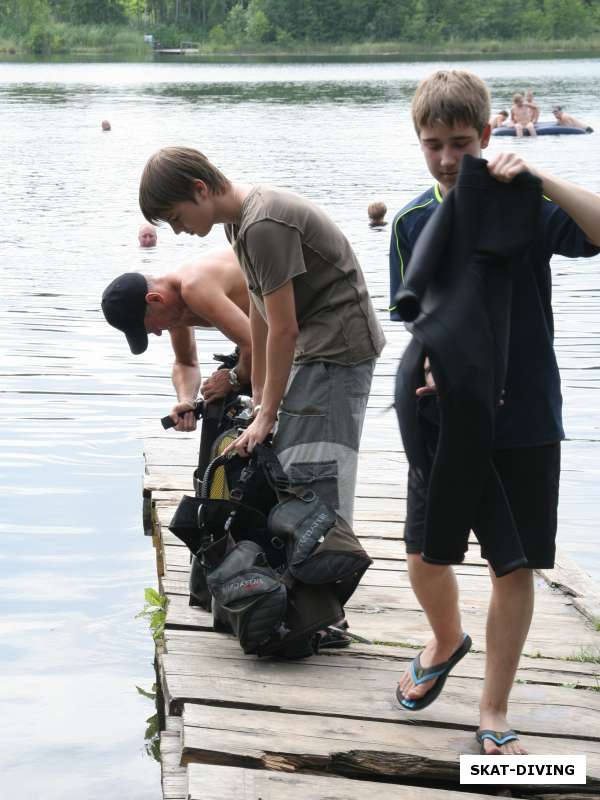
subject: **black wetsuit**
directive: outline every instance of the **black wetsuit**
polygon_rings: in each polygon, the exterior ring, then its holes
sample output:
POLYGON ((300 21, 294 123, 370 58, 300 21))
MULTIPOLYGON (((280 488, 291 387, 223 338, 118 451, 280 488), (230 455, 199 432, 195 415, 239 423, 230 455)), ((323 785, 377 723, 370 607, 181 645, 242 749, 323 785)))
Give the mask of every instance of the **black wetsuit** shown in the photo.
POLYGON ((541 181, 526 172, 505 184, 490 177, 485 161, 465 155, 457 183, 420 234, 405 275, 404 286, 396 295, 396 311, 409 325, 413 338, 401 361, 397 378, 396 405, 405 449, 412 469, 422 470, 429 484, 423 558, 431 563, 449 564, 463 562, 470 529, 474 530, 496 574, 501 576, 527 563, 511 510, 491 459, 494 442, 496 410, 502 398, 508 365, 513 279, 514 270, 532 270, 528 252, 535 243, 542 202, 541 181), (423 364, 425 353, 429 356, 438 394, 417 400, 415 392, 423 383, 423 364), (439 433, 433 453, 431 432, 439 415, 439 433))

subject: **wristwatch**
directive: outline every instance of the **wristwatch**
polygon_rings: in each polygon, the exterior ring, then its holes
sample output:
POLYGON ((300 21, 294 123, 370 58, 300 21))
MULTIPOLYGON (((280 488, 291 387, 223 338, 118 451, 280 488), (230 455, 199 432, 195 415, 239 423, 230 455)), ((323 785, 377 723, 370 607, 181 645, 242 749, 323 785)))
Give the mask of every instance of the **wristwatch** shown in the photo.
POLYGON ((232 387, 238 387, 240 384, 236 368, 234 367, 228 371, 228 376, 229 382, 232 387))

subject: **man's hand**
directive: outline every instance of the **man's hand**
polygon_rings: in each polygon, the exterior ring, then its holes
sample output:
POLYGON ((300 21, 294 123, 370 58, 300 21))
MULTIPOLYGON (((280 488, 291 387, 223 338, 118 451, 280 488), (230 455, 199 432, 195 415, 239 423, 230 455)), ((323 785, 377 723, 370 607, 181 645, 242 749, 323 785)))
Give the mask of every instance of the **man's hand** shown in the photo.
POLYGON ((261 444, 271 432, 276 422, 276 418, 269 417, 259 409, 257 416, 244 432, 224 450, 224 454, 234 451, 242 457, 248 457, 253 450, 256 444, 261 444))
POLYGON ((189 401, 184 401, 176 404, 172 409, 169 415, 175 423, 174 430, 181 432, 190 432, 196 430, 196 419, 193 412, 196 403, 189 401), (183 414, 183 416, 178 415, 183 412, 188 412, 183 414))
POLYGON ((529 172, 534 175, 538 173, 532 168, 519 156, 515 153, 500 153, 490 160, 487 165, 490 175, 502 182, 510 182, 519 174, 523 172, 529 172))
POLYGON ((225 369, 218 369, 202 383, 201 392, 203 397, 206 402, 212 402, 224 397, 237 387, 233 387, 229 379, 229 370, 225 369))
POLYGON ((437 388, 432 375, 430 363, 428 358, 426 358, 424 364, 424 373, 425 385, 416 389, 416 395, 419 397, 426 395, 436 393, 437 388))

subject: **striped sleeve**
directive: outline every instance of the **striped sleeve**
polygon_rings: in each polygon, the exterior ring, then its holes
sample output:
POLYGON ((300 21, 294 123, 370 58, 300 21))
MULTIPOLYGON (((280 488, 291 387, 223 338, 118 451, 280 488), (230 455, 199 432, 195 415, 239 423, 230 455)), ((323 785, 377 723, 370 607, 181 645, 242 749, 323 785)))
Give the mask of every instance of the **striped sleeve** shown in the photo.
POLYGON ((390 300, 389 313, 392 321, 401 321, 395 307, 395 297, 398 290, 404 286, 406 271, 411 257, 414 244, 424 224, 437 204, 443 202, 441 197, 435 189, 429 191, 420 197, 410 205, 399 212, 394 219, 392 226, 389 257, 390 287, 390 300))
POLYGON ((394 321, 400 321, 395 305, 395 296, 397 292, 404 284, 404 276, 405 268, 409 261, 412 250, 409 246, 404 235, 402 223, 403 215, 397 215, 392 226, 389 259, 390 281, 390 304, 389 309, 390 315, 390 319, 394 321))

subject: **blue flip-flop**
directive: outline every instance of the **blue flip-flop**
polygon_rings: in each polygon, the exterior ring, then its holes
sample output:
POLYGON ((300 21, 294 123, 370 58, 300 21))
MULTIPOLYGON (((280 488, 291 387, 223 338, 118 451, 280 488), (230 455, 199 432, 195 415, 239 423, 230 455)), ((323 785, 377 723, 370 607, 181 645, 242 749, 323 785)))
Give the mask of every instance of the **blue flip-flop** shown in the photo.
POLYGON ((396 696, 402 708, 413 711, 421 710, 431 704, 439 695, 451 670, 466 654, 470 650, 472 643, 471 639, 466 633, 462 643, 447 661, 425 668, 421 667, 420 652, 410 664, 411 676, 414 684, 418 685, 437 677, 436 681, 423 697, 413 700, 405 697, 398 686, 396 692, 396 696))
POLYGON ((493 741, 498 747, 512 741, 518 741, 519 737, 514 730, 510 730, 502 732, 488 729, 478 729, 475 734, 477 742, 481 745, 480 754, 485 755, 484 741, 487 739, 493 741))

